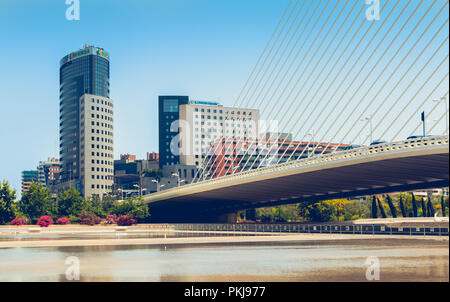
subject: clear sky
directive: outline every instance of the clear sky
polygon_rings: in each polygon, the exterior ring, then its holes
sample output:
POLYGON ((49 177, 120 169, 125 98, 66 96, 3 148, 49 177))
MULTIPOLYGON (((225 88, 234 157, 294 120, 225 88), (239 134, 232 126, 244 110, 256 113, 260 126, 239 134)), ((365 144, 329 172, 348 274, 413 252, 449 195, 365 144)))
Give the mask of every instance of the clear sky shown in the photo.
POLYGON ((232 105, 290 1, 286 0, 117 0, 80 0, 80 21, 68 21, 65 17, 67 6, 64 0, 0 0, 0 111, 0 180, 6 179, 20 192, 20 174, 22 170, 35 169, 39 161, 58 154, 59 94, 59 60, 65 55, 82 47, 84 43, 105 48, 111 55, 110 96, 115 102, 115 157, 122 153, 131 153, 143 158, 147 152, 158 151, 157 124, 157 96, 163 94, 177 94, 188 95, 194 99, 219 101, 224 104, 232 105))
POLYGON ((256 79, 254 91, 237 103, 236 99, 282 15, 291 1, 283 0, 80 0, 80 21, 68 21, 65 17, 67 6, 64 0, 0 0, 0 142, 0 180, 6 179, 19 191, 21 170, 35 169, 39 161, 58 154, 59 84, 59 59, 87 44, 105 48, 111 54, 110 97, 115 101, 115 157, 128 152, 142 159, 147 152, 158 151, 157 96, 165 94, 189 95, 192 99, 217 101, 227 106, 240 105, 261 110, 262 119, 280 120, 280 130, 293 133, 295 139, 303 140, 311 133, 317 141, 367 144, 370 133, 365 118, 370 117, 373 125, 373 138, 391 141, 403 139, 412 134, 421 134, 419 113, 426 110, 428 127, 433 135, 443 134, 446 125, 439 121, 445 111, 444 104, 431 101, 448 93, 449 17, 448 0, 371 0, 380 3, 380 19, 373 21, 366 17, 366 0, 307 0, 293 1, 291 19, 268 60, 271 66, 256 79))

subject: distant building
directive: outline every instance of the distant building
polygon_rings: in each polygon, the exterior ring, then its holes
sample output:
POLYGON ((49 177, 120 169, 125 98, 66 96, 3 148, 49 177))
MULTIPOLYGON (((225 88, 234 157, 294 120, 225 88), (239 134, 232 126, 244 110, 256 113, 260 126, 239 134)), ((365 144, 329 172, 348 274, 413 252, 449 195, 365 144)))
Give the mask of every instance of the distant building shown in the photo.
MULTIPOLYGON (((142 174, 146 171, 159 171, 159 166, 157 162, 146 160, 136 160, 136 155, 125 154, 127 155, 120 155, 121 160, 114 160, 114 191, 117 196, 118 191, 124 191, 128 193, 137 193, 139 189, 135 186, 141 186, 141 183, 146 176, 142 174)), ((152 184, 155 188, 147 188, 149 192, 153 190, 156 191, 156 185, 152 184)), ((146 188, 143 185, 142 188, 146 188)))
POLYGON ((214 178, 266 166, 274 165, 278 163, 284 163, 290 160, 296 160, 310 157, 314 155, 325 154, 337 151, 347 150, 351 145, 344 145, 315 142, 308 142, 290 141, 285 139, 292 139, 292 135, 286 134, 279 135, 272 133, 262 134, 263 140, 236 139, 224 138, 217 140, 210 146, 210 150, 207 158, 205 164, 204 172, 201 173, 201 177, 210 178, 214 178))
POLYGON ((186 165, 199 167, 208 154, 211 144, 215 141, 222 138, 239 139, 245 140, 252 139, 256 139, 258 134, 259 120, 259 110, 255 109, 249 109, 228 107, 224 107, 215 102, 191 101, 188 104, 180 106, 180 119, 186 122, 180 126, 180 162, 186 165))
POLYGON ((136 160, 136 156, 134 155, 126 154, 122 155, 122 153, 120 156, 120 160, 128 161, 130 162, 134 162, 136 160))
POLYGON ((175 144, 173 142, 174 137, 178 135, 179 131, 178 130, 179 126, 176 122, 180 119, 179 112, 179 106, 189 103, 189 96, 159 96, 159 164, 160 168, 166 165, 174 165, 180 163, 180 159, 176 152, 171 152, 179 146, 175 144))
POLYGON ((158 163, 159 165, 159 153, 151 152, 152 153, 147 152, 147 159, 149 162, 158 163))
POLYGON ((38 167, 37 166, 38 176, 38 182, 51 189, 56 185, 59 179, 60 171, 60 163, 59 159, 53 158, 48 158, 48 160, 46 161, 40 161, 38 167))
POLYGON ((38 183, 38 171, 36 170, 25 170, 27 171, 22 171, 22 195, 29 190, 30 185, 33 183, 38 183))

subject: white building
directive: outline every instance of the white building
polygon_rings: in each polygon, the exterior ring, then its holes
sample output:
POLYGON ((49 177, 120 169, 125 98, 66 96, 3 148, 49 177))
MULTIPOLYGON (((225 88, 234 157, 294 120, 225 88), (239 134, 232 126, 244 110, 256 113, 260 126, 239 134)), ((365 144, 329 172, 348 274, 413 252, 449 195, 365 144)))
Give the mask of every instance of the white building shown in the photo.
POLYGON ((113 129, 113 101, 109 98, 88 94, 84 94, 80 99, 80 115, 79 119, 80 123, 80 152, 79 156, 80 160, 80 176, 81 190, 85 198, 96 195, 102 198, 104 194, 111 193, 113 188, 114 173, 113 142, 114 144, 113 129))
POLYGON ((255 139, 258 133, 259 110, 251 109, 224 107, 217 103, 197 101, 191 101, 186 105, 180 105, 179 109, 180 119, 180 130, 179 143, 180 161, 182 164, 199 166, 208 153, 211 145, 215 141, 220 138, 255 139))

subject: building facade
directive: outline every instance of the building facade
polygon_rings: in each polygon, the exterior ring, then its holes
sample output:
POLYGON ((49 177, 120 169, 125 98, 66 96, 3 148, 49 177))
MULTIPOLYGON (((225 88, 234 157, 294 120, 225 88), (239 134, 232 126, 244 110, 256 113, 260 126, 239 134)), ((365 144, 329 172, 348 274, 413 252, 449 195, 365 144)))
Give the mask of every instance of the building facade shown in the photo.
POLYGON ((113 119, 114 107, 113 100, 96 95, 85 94, 79 98, 80 115, 79 117, 80 141, 79 156, 80 162, 80 191, 84 197, 89 197, 93 195, 97 195, 102 198, 104 194, 112 193, 114 177, 114 161, 113 152, 114 136, 113 119))
POLYGON ((241 172, 261 167, 270 166, 287 162, 293 160, 297 160, 322 154, 326 154, 337 151, 348 150, 352 145, 317 142, 308 142, 292 141, 292 135, 283 133, 281 134, 265 133, 260 135, 261 139, 253 140, 247 139, 243 140, 228 138, 223 138, 216 141, 211 145, 210 153, 205 161, 205 172, 200 173, 199 178, 214 178, 241 172), (216 149, 216 153, 211 151, 216 149))
POLYGON ((81 143, 80 139, 81 125, 80 99, 84 94, 96 95, 101 97, 108 98, 110 93, 109 86, 109 54, 101 48, 90 46, 85 46, 84 48, 69 54, 63 57, 60 62, 60 122, 59 126, 60 144, 61 181, 62 187, 75 186, 80 192, 82 191, 80 147, 81 143))
POLYGON ((29 190, 30 185, 33 183, 38 183, 38 171, 36 170, 25 170, 27 171, 22 171, 22 195, 29 190))
POLYGON ((214 102, 190 101, 188 104, 180 106, 180 118, 183 122, 180 128, 180 160, 182 164, 200 167, 203 161, 207 156, 213 142, 224 138, 248 140, 249 139, 256 139, 259 131, 259 110, 255 109, 251 109, 224 107, 219 104, 214 102))
POLYGON ((59 159, 55 158, 48 158, 48 160, 46 161, 40 161, 38 167, 37 166, 38 176, 38 182, 51 189, 53 189, 53 187, 57 185, 59 179, 60 171, 60 163, 59 159))
POLYGON ((177 151, 179 147, 176 142, 174 144, 174 139, 179 133, 179 126, 176 122, 180 119, 179 112, 179 108, 181 105, 188 104, 189 100, 189 96, 159 96, 158 105, 159 109, 159 165, 161 169, 166 165, 174 165, 180 163, 180 158, 177 151))

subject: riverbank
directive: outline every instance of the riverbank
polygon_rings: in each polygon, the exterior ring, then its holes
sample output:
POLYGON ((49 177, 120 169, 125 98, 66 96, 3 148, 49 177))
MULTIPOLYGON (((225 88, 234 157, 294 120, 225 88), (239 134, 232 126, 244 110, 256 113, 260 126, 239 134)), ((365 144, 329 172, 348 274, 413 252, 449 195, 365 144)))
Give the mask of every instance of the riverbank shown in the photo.
POLYGON ((188 245, 206 245, 229 244, 273 243, 284 244, 289 243, 296 244, 294 243, 337 241, 377 240, 389 239, 390 240, 419 240, 434 241, 444 243, 448 243, 448 237, 407 236, 367 235, 339 234, 294 234, 268 235, 263 233, 258 236, 241 236, 237 235, 231 236, 226 236, 206 237, 146 238, 123 238, 127 236, 123 234, 111 239, 112 238, 103 239, 99 238, 85 239, 52 239, 22 240, 0 241, 0 248, 19 248, 54 247, 100 246, 124 246, 131 245, 135 246, 188 245))

